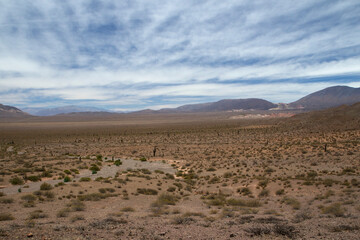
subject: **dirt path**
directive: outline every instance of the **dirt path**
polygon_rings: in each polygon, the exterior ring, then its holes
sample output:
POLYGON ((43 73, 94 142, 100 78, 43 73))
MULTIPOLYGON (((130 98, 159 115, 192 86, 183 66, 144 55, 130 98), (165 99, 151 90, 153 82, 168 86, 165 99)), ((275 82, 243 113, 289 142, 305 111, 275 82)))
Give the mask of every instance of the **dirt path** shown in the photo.
MULTIPOLYGON (((175 174, 176 170, 168 164, 160 162, 142 162, 137 160, 129 159, 118 159, 120 158, 114 160, 121 160, 123 164, 119 166, 113 165, 102 165, 101 170, 94 174, 89 170, 83 170, 72 179, 76 181, 83 177, 88 177, 94 180, 99 177, 107 178, 110 177, 114 177, 118 171, 122 171, 130 169, 147 169, 151 171, 160 170, 164 172, 164 173, 175 174)), ((54 185, 60 182, 63 182, 63 180, 58 180, 51 179, 38 182, 28 182, 23 185, 10 185, 3 187, 0 191, 8 195, 19 193, 18 189, 21 189, 21 192, 33 192, 39 190, 41 185, 45 182, 54 185), (28 187, 23 188, 27 185, 28 187)))

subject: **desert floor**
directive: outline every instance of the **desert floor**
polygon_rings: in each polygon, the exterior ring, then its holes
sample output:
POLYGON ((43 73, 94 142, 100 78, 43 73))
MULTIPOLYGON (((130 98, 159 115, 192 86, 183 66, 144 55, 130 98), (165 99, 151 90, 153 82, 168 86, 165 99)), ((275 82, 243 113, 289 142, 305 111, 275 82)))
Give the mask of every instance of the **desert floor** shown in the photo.
POLYGON ((143 116, 134 116, 135 120, 81 121, 51 121, 0 123, 0 239, 247 239, 360 239, 360 126, 344 127, 321 126, 288 119, 244 119, 225 116, 204 118, 189 116, 182 118, 171 117, 169 121, 158 116, 146 121, 143 116))

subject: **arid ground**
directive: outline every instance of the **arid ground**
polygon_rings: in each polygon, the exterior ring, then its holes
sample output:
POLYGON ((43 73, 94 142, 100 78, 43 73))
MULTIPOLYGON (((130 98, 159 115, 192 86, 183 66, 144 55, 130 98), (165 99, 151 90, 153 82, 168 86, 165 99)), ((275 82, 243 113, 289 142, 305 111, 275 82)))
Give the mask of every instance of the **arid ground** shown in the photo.
POLYGON ((330 112, 307 113, 288 118, 244 118, 226 114, 138 115, 116 119, 100 120, 76 120, 49 118, 38 120, 0 123, 0 195, 0 239, 244 239, 360 239, 360 125, 358 112, 344 118, 335 112, 350 110, 346 108, 330 112))

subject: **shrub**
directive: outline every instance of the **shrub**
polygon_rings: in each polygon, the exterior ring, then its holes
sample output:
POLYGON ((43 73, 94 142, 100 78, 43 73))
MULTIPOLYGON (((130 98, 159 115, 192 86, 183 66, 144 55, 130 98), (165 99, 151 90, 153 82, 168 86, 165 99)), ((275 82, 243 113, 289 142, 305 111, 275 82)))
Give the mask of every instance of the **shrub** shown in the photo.
POLYGON ((84 211, 85 209, 85 204, 79 200, 77 199, 78 200, 73 200, 68 204, 67 205, 69 208, 69 210, 74 211, 84 211))
POLYGON ((71 173, 71 171, 69 170, 64 170, 64 173, 68 175, 72 174, 71 173))
POLYGON ((276 191, 276 195, 284 195, 285 191, 284 189, 280 189, 276 191))
POLYGON ((93 163, 89 169, 90 170, 93 172, 101 171, 100 170, 100 169, 98 165, 94 164, 93 163))
POLYGON ((226 203, 231 206, 235 206, 252 207, 260 207, 262 205, 260 201, 256 200, 246 200, 230 198, 230 199, 227 200, 226 203))
POLYGON ((26 177, 26 179, 31 181, 34 182, 41 181, 41 177, 39 176, 38 176, 32 175, 34 176, 30 176, 26 177))
POLYGON ((284 203, 288 205, 292 206, 292 208, 297 210, 300 209, 301 204, 300 203, 297 199, 285 196, 282 200, 282 203, 284 203))
POLYGON ((138 188, 137 191, 137 193, 147 195, 157 195, 158 193, 158 191, 154 189, 138 188))
POLYGON ((98 201, 102 199, 106 199, 105 198, 117 196, 117 194, 105 193, 106 194, 102 193, 90 193, 92 194, 79 195, 77 196, 80 201, 98 201))
POLYGON ((130 207, 125 207, 120 210, 123 212, 133 212, 136 210, 134 208, 130 207))
POLYGON ((122 165, 122 161, 121 160, 117 160, 113 163, 117 166, 118 166, 122 165))
POLYGON ((334 203, 328 206, 323 208, 322 211, 323 214, 328 214, 336 216, 334 217, 339 217, 344 216, 345 211, 346 210, 342 208, 340 203, 334 203))
POLYGON ((7 204, 13 203, 15 201, 11 198, 0 198, 0 203, 7 204))
POLYGON ((87 177, 81 177, 79 181, 82 182, 90 182, 91 180, 91 178, 87 177))
POLYGON ((142 157, 141 156, 140 161, 144 162, 148 160, 144 157, 142 157))
POLYGON ((63 209, 62 209, 57 212, 56 216, 59 218, 67 217, 69 214, 69 209, 67 208, 63 209))
POLYGON ((264 189, 259 193, 258 197, 265 197, 269 196, 269 190, 268 189, 264 189))
POLYGON ((22 179, 18 177, 14 177, 10 179, 9 182, 13 185, 23 185, 24 183, 23 179, 22 179))
POLYGON ((158 197, 158 198, 156 202, 161 205, 175 205, 178 200, 178 199, 179 198, 174 195, 164 193, 162 194, 158 197))
POLYGON ((45 191, 53 189, 53 186, 52 185, 47 183, 43 183, 42 185, 41 183, 40 190, 45 191))
POLYGON ((0 221, 7 221, 12 220, 15 218, 9 213, 0 213, 0 221))
POLYGON ((31 220, 34 219, 45 218, 48 216, 41 210, 37 210, 32 212, 28 215, 30 216, 27 218, 31 220))
POLYGON ((252 194, 251 190, 249 188, 245 187, 246 188, 241 188, 237 190, 238 193, 242 193, 240 194, 247 196, 245 195, 249 195, 252 194))
POLYGON ((70 182, 71 180, 72 179, 68 176, 65 176, 64 178, 64 182, 70 182))
POLYGON ((32 194, 28 194, 23 196, 22 195, 21 199, 28 202, 32 202, 36 200, 38 198, 34 195, 32 194))
POLYGON ((71 218, 71 222, 75 222, 80 220, 84 220, 85 219, 84 216, 80 215, 76 215, 71 218))

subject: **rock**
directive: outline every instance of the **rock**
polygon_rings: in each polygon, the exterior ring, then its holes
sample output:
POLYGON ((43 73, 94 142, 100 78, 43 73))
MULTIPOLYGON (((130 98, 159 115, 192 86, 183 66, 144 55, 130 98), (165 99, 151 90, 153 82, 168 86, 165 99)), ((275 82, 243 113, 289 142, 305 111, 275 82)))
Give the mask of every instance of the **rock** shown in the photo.
POLYGON ((32 233, 28 233, 27 236, 28 238, 32 238, 33 236, 33 234, 32 233))

